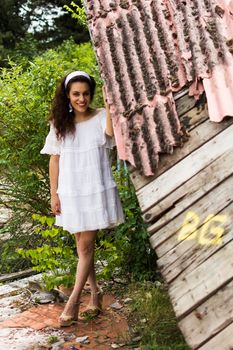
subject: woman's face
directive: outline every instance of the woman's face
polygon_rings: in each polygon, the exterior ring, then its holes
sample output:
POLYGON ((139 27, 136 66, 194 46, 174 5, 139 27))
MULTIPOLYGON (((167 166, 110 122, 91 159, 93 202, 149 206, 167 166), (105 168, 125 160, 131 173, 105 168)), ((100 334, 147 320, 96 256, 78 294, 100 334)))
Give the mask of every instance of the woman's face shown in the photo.
POLYGON ((82 113, 86 111, 89 106, 91 102, 90 89, 88 83, 84 82, 75 82, 71 84, 71 85, 68 97, 72 106, 75 111, 80 112, 82 113))

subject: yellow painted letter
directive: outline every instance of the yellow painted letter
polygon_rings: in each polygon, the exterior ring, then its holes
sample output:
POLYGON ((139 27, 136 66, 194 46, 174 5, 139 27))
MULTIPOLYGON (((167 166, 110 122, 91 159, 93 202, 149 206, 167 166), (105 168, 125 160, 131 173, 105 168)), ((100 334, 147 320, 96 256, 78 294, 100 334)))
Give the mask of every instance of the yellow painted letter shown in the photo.
POLYGON ((224 228, 219 226, 214 226, 210 227, 210 226, 213 222, 222 223, 226 222, 228 219, 227 215, 218 215, 214 216, 213 214, 210 214, 206 219, 204 223, 200 232, 199 239, 199 243, 202 245, 208 245, 212 244, 213 245, 217 245, 222 243, 222 236, 224 232, 224 228), (208 239, 207 235, 212 235, 212 239, 210 236, 208 239), (209 232, 206 231, 210 230, 209 231, 209 232))
POLYGON ((196 238, 197 231, 197 227, 199 223, 199 219, 198 215, 194 212, 192 211, 188 211, 190 212, 187 212, 185 219, 182 225, 182 227, 179 233, 178 240, 179 241, 187 240, 191 240, 196 238))

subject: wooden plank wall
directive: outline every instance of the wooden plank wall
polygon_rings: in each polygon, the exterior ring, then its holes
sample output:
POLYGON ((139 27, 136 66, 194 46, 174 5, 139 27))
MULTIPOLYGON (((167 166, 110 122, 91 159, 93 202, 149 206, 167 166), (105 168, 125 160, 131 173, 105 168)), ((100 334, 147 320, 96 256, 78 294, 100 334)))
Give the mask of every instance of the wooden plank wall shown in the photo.
POLYGON ((136 171, 131 171, 131 178, 134 184, 145 222, 149 224, 148 232, 150 236, 150 241, 158 256, 158 263, 165 281, 168 285, 170 297, 182 332, 190 349, 213 350, 226 350, 233 349, 233 228, 232 224, 233 216, 233 118, 227 118, 220 124, 213 123, 209 120, 205 99, 197 106, 194 99, 190 98, 185 91, 176 96, 176 102, 181 121, 186 125, 190 138, 183 148, 176 149, 172 155, 163 155, 157 173, 154 177, 144 178, 136 171))

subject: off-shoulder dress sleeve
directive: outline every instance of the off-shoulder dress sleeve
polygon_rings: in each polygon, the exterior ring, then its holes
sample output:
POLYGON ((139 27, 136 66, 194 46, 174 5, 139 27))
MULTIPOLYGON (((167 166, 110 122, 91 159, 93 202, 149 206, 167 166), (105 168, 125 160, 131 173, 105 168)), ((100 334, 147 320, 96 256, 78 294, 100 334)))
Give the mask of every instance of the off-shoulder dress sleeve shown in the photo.
POLYGON ((58 140, 54 126, 51 123, 50 126, 50 130, 46 138, 44 146, 40 152, 42 154, 56 155, 60 155, 61 149, 61 140, 58 140))
POLYGON ((106 111, 107 110, 103 109, 100 114, 101 114, 100 117, 102 130, 104 134, 106 141, 105 145, 107 149, 108 148, 112 149, 115 145, 116 146, 115 140, 114 136, 110 137, 112 136, 107 135, 105 131, 106 129, 106 122, 107 116, 106 111))

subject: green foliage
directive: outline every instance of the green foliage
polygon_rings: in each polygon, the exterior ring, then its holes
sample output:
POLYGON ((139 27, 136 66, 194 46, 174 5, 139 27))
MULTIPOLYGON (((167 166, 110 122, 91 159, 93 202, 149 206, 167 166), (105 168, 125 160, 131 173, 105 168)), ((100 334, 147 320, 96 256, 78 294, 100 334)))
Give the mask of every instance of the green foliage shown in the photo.
POLYGON ((81 0, 81 6, 77 5, 76 3, 72 1, 69 7, 68 5, 64 5, 64 8, 71 13, 72 17, 72 18, 76 19, 78 23, 86 29, 88 29, 87 19, 84 7, 84 0, 81 0))
POLYGON ((28 28, 26 21, 20 14, 20 9, 23 4, 27 0, 5 0, 0 2, 0 64, 4 64, 3 60, 6 59, 8 54, 14 49, 16 44, 19 39, 24 36, 28 28))
MULTIPOLYGON (((94 106, 99 107, 103 105, 101 87, 102 83, 100 77, 94 51, 90 44, 75 45, 72 41, 68 41, 56 50, 49 50, 40 56, 31 61, 26 69, 21 65, 10 62, 11 68, 1 70, 0 87, 2 92, 0 100, 0 163, 2 171, 0 175, 2 179, 0 186, 0 205, 5 205, 5 198, 9 199, 7 205, 13 209, 14 215, 1 232, 10 232, 15 239, 5 242, 0 248, 1 252, 0 265, 2 273, 14 270, 17 262, 17 249, 21 247, 20 269, 32 262, 41 271, 51 270, 55 272, 61 261, 54 258, 54 254, 62 255, 66 247, 62 245, 63 240, 59 240, 59 246, 54 250, 53 240, 63 235, 63 231, 52 228, 44 228, 45 222, 41 222, 37 233, 34 232, 33 223, 31 217, 35 213, 45 217, 49 216, 50 210, 50 202, 48 167, 48 158, 40 155, 39 151, 43 146, 48 130, 48 125, 46 120, 50 103, 54 93, 56 84, 63 75, 75 69, 85 70, 97 80, 97 91, 94 106)), ((125 215, 125 222, 114 229, 100 232, 97 244, 97 251, 96 258, 102 265, 99 276, 106 278, 116 275, 116 272, 130 279, 142 280, 155 278, 155 258, 153 250, 151 250, 134 189, 130 182, 128 174, 125 167, 121 166, 120 169, 113 168, 114 177, 117 183, 125 215)), ((70 250, 62 264, 64 264, 64 268, 72 263, 74 255, 70 250)), ((57 283, 61 284, 58 276, 48 276, 47 283, 51 286, 57 283)), ((63 277, 64 284, 69 283, 69 277, 63 277)))
POLYGON ((24 258, 30 259, 36 271, 40 272, 44 272, 43 276, 43 280, 45 283, 48 290, 50 290, 56 286, 63 284, 67 287, 69 287, 73 285, 75 278, 75 274, 77 263, 77 259, 75 253, 76 248, 73 236, 59 228, 54 228, 54 218, 50 217, 42 216, 34 214, 33 219, 39 223, 34 229, 34 232, 36 236, 37 247, 29 249, 18 249, 18 253, 24 258))
POLYGON ((127 243, 124 247, 125 251, 122 266, 124 273, 128 272, 131 276, 132 279, 139 280, 154 279, 156 275, 155 272, 155 261, 156 259, 154 251, 150 246, 147 231, 147 226, 143 221, 142 215, 134 188, 130 180, 129 174, 125 168, 121 167, 120 171, 115 170, 114 175, 119 191, 120 196, 123 207, 125 218, 125 223, 117 227, 115 232, 116 238, 125 239, 127 236, 127 243))
POLYGON ((130 307, 131 311, 131 319, 134 329, 142 338, 140 346, 140 350, 187 350, 188 348, 178 327, 176 318, 167 292, 164 286, 158 282, 154 283, 146 282, 147 283, 131 284, 128 296, 132 297, 133 301, 130 307))
MULTIPOLYGON (((78 44, 89 41, 89 34, 88 29, 81 24, 66 11, 64 11, 64 5, 68 6, 71 0, 5 0, 0 2, 0 66, 7 66, 7 58, 8 56, 18 61, 18 50, 24 51, 26 57, 34 56, 40 52, 50 48, 56 47, 71 38, 78 44), (32 46, 27 37, 30 36, 34 42, 33 53, 31 52, 32 46), (28 52, 24 50, 28 46, 28 52), (24 47, 23 50, 19 48, 24 47)), ((81 8, 81 2, 77 0, 77 5, 73 5, 81 8)))
MULTIPOLYGON (((91 44, 83 44, 79 46, 69 40, 56 50, 50 50, 31 61, 26 71, 21 65, 10 62, 11 68, 1 68, 0 85, 1 92, 0 103, 0 165, 1 169, 0 194, 0 205, 6 204, 15 211, 13 216, 2 232, 13 233, 16 238, 24 240, 24 244, 28 246, 29 235, 25 226, 31 224, 31 214, 36 213, 48 216, 50 209, 48 167, 48 158, 40 155, 39 151, 43 146, 48 130, 47 116, 50 104, 55 90, 56 84, 64 74, 76 69, 85 70, 96 78, 97 84, 97 92, 94 106, 101 106, 103 103, 101 89, 101 82, 94 52, 91 44)), ((15 251, 13 246, 6 242, 1 248, 1 258, 5 253, 6 260, 0 259, 0 265, 2 273, 12 266, 11 256, 15 256, 15 251)))
POLYGON ((38 55, 40 51, 39 51, 37 46, 38 44, 36 40, 32 34, 28 32, 25 36, 23 40, 19 40, 16 44, 14 49, 13 52, 10 52, 9 55, 14 61, 16 63, 20 65, 24 68, 26 68, 34 58, 38 55))
MULTIPOLYGON (((36 21, 41 24, 40 28, 35 28, 34 36, 38 41, 38 47, 43 50, 47 48, 55 47, 65 41, 72 38, 76 44, 79 44, 90 40, 88 28, 84 26, 74 18, 70 14, 68 11, 64 11, 64 6, 70 4, 70 0, 54 0, 50 1, 38 0, 36 5, 34 1, 31 1, 31 10, 34 6, 34 12, 35 14, 35 9, 39 12, 43 11, 42 14, 46 11, 46 15, 43 22, 41 20, 41 16, 37 16, 36 21), (51 17, 53 17, 53 22, 49 24, 49 18, 51 22, 51 17)), ((81 1, 77 0, 77 6, 81 6, 81 1)))
POLYGON ((59 338, 57 336, 51 335, 48 337, 48 342, 49 344, 53 344, 59 341, 59 338))
MULTIPOLYGON (((124 223, 111 230, 103 230, 99 232, 96 247, 96 253, 95 258, 98 263, 99 267, 97 275, 98 279, 111 279, 115 277, 122 277, 129 280, 136 280, 143 281, 149 279, 155 279, 156 275, 155 268, 155 256, 153 250, 150 249, 146 230, 146 226, 143 222, 136 195, 134 189, 130 183, 129 176, 125 168, 113 171, 115 179, 117 183, 124 211, 125 219, 124 223)), ((74 240, 69 237, 73 236, 61 229, 53 226, 54 218, 38 215, 32 217, 40 223, 34 230, 35 234, 40 236, 36 238, 37 246, 36 248, 18 250, 22 257, 30 259, 36 271, 50 272, 44 274, 43 277, 47 288, 50 289, 61 284, 70 287, 74 281, 77 261, 74 253, 75 249, 74 240)))
POLYGON ((156 276, 155 263, 156 259, 154 251, 150 247, 147 232, 147 227, 142 218, 141 212, 133 185, 131 184, 129 175, 126 168, 123 165, 123 161, 120 164, 120 169, 113 168, 113 172, 114 178, 117 184, 125 218, 125 222, 110 232, 105 231, 100 234, 96 252, 97 260, 104 262, 100 277, 108 279, 117 273, 131 280, 138 280, 142 281, 148 279, 153 280, 156 276))

